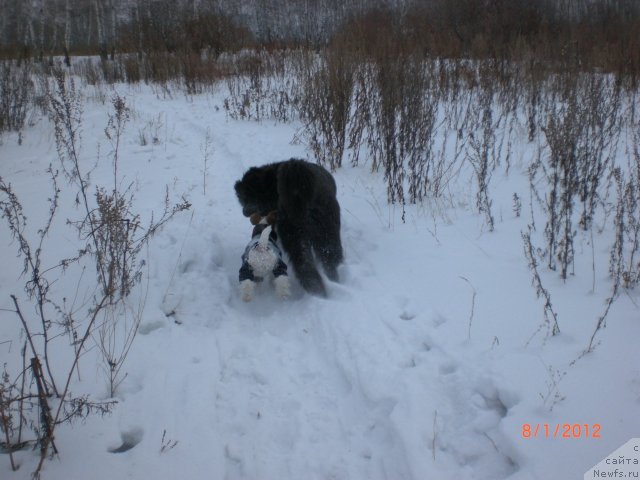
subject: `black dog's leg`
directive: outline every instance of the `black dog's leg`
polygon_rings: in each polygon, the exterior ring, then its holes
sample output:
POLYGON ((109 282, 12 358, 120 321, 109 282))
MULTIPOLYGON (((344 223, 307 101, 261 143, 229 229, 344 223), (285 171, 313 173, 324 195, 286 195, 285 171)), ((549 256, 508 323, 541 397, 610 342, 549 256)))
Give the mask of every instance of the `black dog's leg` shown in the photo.
POLYGON ((337 283, 339 279, 337 268, 343 259, 341 244, 337 243, 329 244, 328 243, 323 246, 318 255, 328 278, 337 283))
POLYGON ((284 219, 279 219, 278 224, 278 231, 283 246, 288 255, 294 271, 302 286, 307 292, 321 296, 326 296, 326 290, 321 277, 314 264, 309 240, 301 234, 299 226, 284 219))

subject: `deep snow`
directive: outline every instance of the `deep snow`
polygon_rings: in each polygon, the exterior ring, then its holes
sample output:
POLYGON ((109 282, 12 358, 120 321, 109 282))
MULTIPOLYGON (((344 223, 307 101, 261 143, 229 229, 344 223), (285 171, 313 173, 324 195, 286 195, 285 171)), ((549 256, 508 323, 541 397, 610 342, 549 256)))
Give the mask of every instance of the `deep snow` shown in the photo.
MULTIPOLYGON (((387 205, 382 173, 371 173, 368 166, 344 167, 335 173, 341 207, 346 261, 340 269, 341 283, 330 283, 328 300, 305 295, 294 280, 292 297, 284 302, 263 286, 250 304, 240 300, 237 279, 240 256, 253 230, 234 197, 233 184, 248 167, 293 157, 308 157, 298 123, 244 122, 227 119, 222 104, 225 91, 191 97, 163 95, 149 87, 116 87, 133 111, 122 146, 120 168, 125 179, 136 183, 136 204, 145 216, 161 208, 165 184, 175 200, 184 194, 194 207, 171 221, 151 242, 148 254, 147 300, 141 327, 125 365, 127 376, 117 393, 118 404, 111 415, 60 427, 55 438, 61 455, 45 464, 44 479, 373 479, 580 479, 585 471, 632 437, 640 437, 640 382, 638 293, 624 294, 615 303, 596 350, 573 364, 587 344, 610 288, 607 276, 608 236, 595 236, 596 290, 591 292, 591 248, 588 237, 577 237, 579 275, 564 284, 554 273, 545 274, 563 333, 547 340, 537 331, 542 321, 542 304, 535 298, 520 236, 528 222, 526 205, 520 218, 511 209, 513 192, 529 202, 525 173, 530 150, 523 135, 518 157, 508 176, 498 170, 491 181, 497 231, 488 233, 473 208, 473 183, 455 186, 453 206, 435 203, 407 207, 405 224, 399 207, 387 205), (601 438, 522 438, 523 424, 566 424, 601 424, 601 438), (204 150, 208 131, 210 138, 206 195, 203 191, 204 150), (112 454, 123 442, 135 446, 125 452, 112 454), (159 140, 140 145, 142 134, 159 140)), ((15 134, 5 135, 0 146, 0 172, 20 196, 33 229, 43 215, 47 165, 57 159, 51 123, 41 118, 24 132, 21 146, 15 134)), ((81 155, 91 165, 107 151, 103 132, 109 108, 86 86, 81 155)), ((0 308, 11 309, 10 293, 26 299, 18 277, 21 265, 4 223, 1 232, 0 308)), ((105 400, 108 387, 94 350, 81 361, 82 381, 74 380, 73 391, 105 400)), ((3 362, 15 362, 18 340, 20 325, 14 314, 0 310, 0 350, 3 362)), ((18 452, 21 469, 11 473, 7 454, 0 455, 1 478, 28 479, 37 461, 37 451, 18 452)), ((53 258, 74 243, 74 232, 60 224, 47 241, 53 258)), ((91 176, 96 185, 109 178, 108 162, 102 161, 91 176)), ((61 218, 76 215, 71 199, 63 197, 61 218)))

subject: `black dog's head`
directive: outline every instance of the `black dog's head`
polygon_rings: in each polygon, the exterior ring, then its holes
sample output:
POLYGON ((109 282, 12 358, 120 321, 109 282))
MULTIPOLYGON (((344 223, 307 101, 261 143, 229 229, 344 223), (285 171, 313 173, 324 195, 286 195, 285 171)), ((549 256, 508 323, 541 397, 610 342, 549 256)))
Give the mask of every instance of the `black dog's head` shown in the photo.
POLYGON ((248 217, 255 213, 265 216, 270 212, 278 209, 277 178, 277 170, 275 166, 267 165, 268 166, 250 168, 244 175, 241 180, 237 181, 234 188, 239 201, 243 209, 243 215, 248 217))

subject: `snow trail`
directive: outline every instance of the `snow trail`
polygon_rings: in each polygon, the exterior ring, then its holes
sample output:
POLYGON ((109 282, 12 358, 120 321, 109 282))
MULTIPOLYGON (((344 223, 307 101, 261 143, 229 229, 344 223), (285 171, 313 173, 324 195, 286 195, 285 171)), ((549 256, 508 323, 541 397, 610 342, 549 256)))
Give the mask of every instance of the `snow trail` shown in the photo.
MULTIPOLYGON (((344 240, 347 247, 347 263, 340 269, 344 284, 330 284, 330 299, 322 300, 304 294, 298 286, 288 303, 271 297, 268 287, 250 304, 241 303, 236 290, 238 259, 243 231, 250 232, 238 206, 234 211, 233 183, 249 165, 232 155, 217 158, 219 171, 235 173, 223 176, 230 191, 213 193, 220 202, 231 206, 224 241, 219 237, 203 243, 211 224, 202 219, 190 235, 175 284, 186 286, 178 303, 196 308, 179 308, 176 315, 182 319, 180 328, 189 328, 194 321, 207 329, 219 367, 211 391, 216 427, 224 437, 225 478, 418 478, 428 472, 450 471, 454 476, 462 463, 469 470, 462 478, 481 478, 489 471, 498 478, 514 470, 511 460, 495 446, 497 427, 506 410, 488 376, 478 383, 476 371, 445 355, 429 336, 429 330, 445 321, 430 312, 426 305, 413 305, 410 297, 402 293, 405 259, 396 251, 396 271, 379 271, 380 256, 388 254, 389 245, 378 245, 349 217, 350 199, 343 194, 344 240), (203 305, 200 292, 192 290, 195 283, 215 290, 216 305, 203 305), (459 418, 467 402, 478 403, 463 417, 459 418), (483 468, 480 477, 473 473, 480 464, 483 468), (456 435, 445 433, 453 426, 456 435), (207 261, 209 255, 218 260, 207 261)), ((406 262, 428 262, 409 252, 406 262)), ((416 269, 427 271, 429 265, 416 265, 416 269)))

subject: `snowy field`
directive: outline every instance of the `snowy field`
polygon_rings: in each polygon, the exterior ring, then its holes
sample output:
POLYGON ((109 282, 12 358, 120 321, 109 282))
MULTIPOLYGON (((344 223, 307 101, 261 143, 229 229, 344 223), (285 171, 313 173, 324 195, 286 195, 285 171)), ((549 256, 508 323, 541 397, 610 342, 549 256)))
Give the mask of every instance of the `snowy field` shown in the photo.
MULTIPOLYGON (((536 299, 520 236, 530 221, 527 170, 532 150, 522 131, 508 175, 500 168, 490 180, 496 231, 489 233, 475 210, 475 186, 470 179, 451 186, 451 202, 407 205, 404 223, 401 208, 388 205, 382 172, 372 174, 369 164, 340 168, 335 174, 342 211, 342 236, 346 260, 340 268, 341 283, 328 283, 328 299, 306 295, 294 281, 292 298, 281 301, 266 284, 250 304, 240 300, 237 282, 240 257, 252 231, 234 195, 233 184, 249 167, 294 157, 309 158, 299 124, 229 120, 223 108, 225 88, 200 96, 166 95, 147 86, 115 86, 132 111, 120 148, 119 173, 127 184, 135 181, 135 205, 145 218, 161 210, 165 184, 173 201, 185 197, 193 206, 170 221, 151 241, 141 290, 131 301, 147 296, 139 332, 127 357, 112 414, 58 427, 56 444, 61 453, 43 466, 43 480, 179 479, 326 480, 490 480, 575 479, 629 439, 640 436, 640 298, 637 291, 622 294, 612 308, 595 351, 581 358, 611 290, 607 271, 611 223, 593 237, 579 233, 576 239, 576 276, 564 283, 556 273, 542 270, 559 318, 561 334, 545 339, 542 300, 536 299), (563 438, 564 424, 579 425, 578 438, 563 438), (513 213, 514 192, 523 200, 522 216, 513 213), (541 426, 536 438, 527 438, 525 425, 541 426)), ((20 134, 4 134, 0 148, 0 174, 21 198, 31 228, 36 229, 47 210, 48 164, 58 162, 52 124, 44 117, 20 134)), ((24 338, 9 295, 16 294, 28 315, 32 314, 19 276, 23 263, 4 223, 0 231, 0 359, 14 368, 24 338)), ((80 157, 91 167, 110 150, 104 134, 112 91, 102 86, 107 102, 86 86, 80 157)), ((108 400, 107 383, 96 348, 89 344, 70 389, 98 400, 108 400)), ((61 195, 61 220, 46 239, 50 258, 62 258, 77 239, 63 219, 79 217, 72 195, 61 195)), ((0 454, 0 478, 27 480, 37 464, 39 452, 25 449, 15 454, 21 468, 12 473, 7 454, 0 454)), ((101 161, 90 177, 93 185, 111 184, 109 161, 101 161)), ((61 285, 52 286, 59 297, 75 294, 61 285)), ((64 354, 52 361, 70 361, 64 354)))

